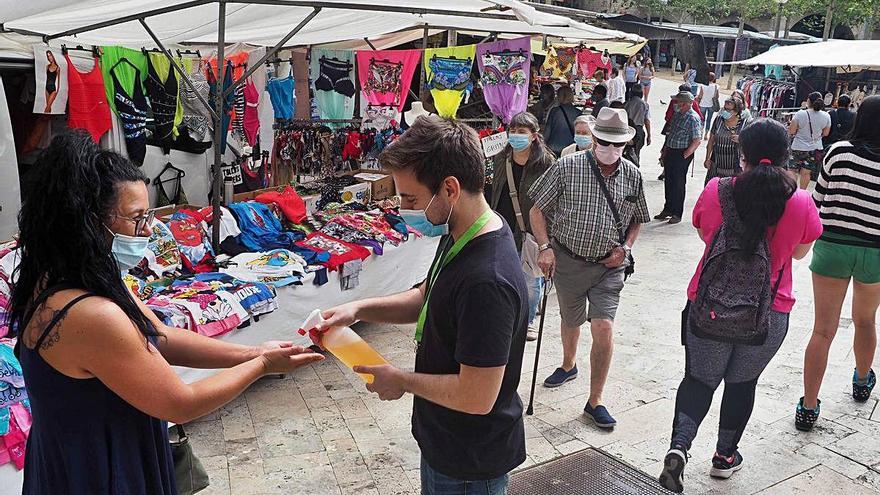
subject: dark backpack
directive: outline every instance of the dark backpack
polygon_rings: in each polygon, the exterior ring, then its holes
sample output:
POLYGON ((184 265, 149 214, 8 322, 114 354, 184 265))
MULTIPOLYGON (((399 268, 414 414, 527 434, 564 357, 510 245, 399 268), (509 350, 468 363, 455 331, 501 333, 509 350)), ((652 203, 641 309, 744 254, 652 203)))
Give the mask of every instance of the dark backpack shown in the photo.
POLYGON ((769 329, 769 316, 782 276, 781 269, 775 287, 771 287, 771 256, 767 240, 763 238, 754 251, 744 256, 740 233, 743 227, 734 202, 732 177, 719 180, 719 196, 723 221, 705 256, 695 299, 690 306, 688 317, 689 329, 698 337, 721 342, 760 345, 764 343, 769 329))

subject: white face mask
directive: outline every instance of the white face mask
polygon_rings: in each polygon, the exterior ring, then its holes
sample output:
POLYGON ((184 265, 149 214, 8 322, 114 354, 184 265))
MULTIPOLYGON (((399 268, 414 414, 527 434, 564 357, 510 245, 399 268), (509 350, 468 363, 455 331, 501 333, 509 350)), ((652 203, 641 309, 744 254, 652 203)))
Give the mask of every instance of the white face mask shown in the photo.
POLYGON ((621 158, 623 154, 624 148, 623 146, 619 147, 608 145, 597 144, 594 151, 597 160, 602 164, 609 165, 616 164, 621 158))
POLYGON ((433 224, 427 217, 426 212, 436 197, 436 193, 429 202, 424 210, 399 209, 399 212, 405 223, 417 230, 426 236, 431 237, 437 237, 449 234, 449 222, 454 206, 451 208, 445 223, 438 225, 433 224))
POLYGON ((119 266, 120 270, 124 273, 137 266, 144 257, 149 245, 149 237, 131 236, 116 233, 109 229, 107 229, 113 235, 113 239, 111 247, 111 251, 119 266))

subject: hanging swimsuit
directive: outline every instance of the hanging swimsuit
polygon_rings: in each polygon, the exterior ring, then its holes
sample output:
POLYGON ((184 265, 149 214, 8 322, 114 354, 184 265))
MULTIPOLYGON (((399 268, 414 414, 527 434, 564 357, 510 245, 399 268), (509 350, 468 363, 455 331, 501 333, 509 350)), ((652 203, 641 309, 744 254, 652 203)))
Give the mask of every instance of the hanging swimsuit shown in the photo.
POLYGON ((169 69, 166 80, 162 82, 152 62, 148 56, 148 75, 145 85, 149 96, 155 124, 154 138, 160 143, 165 154, 170 153, 170 145, 174 138, 174 121, 177 108, 178 92, 178 81, 173 69, 169 69))
POLYGON ((558 71, 565 75, 569 75, 576 60, 576 52, 574 48, 562 48, 556 50, 557 58, 556 56, 558 71))
POLYGON ((68 101, 69 112, 68 121, 68 127, 86 129, 96 142, 111 128, 111 119, 110 110, 105 91, 103 78, 97 58, 94 59, 94 67, 90 72, 86 73, 79 72, 67 54, 65 54, 68 64, 68 84, 69 88, 68 101))
POLYGON ((260 94, 252 80, 249 79, 245 84, 243 94, 244 94, 245 106, 243 116, 243 128, 249 146, 256 147, 260 128, 259 111, 259 100, 260 94))
POLYGON ((232 122, 233 130, 238 137, 240 142, 244 143, 246 140, 244 132, 244 114, 246 106, 245 93, 244 85, 239 85, 234 92, 234 116, 232 122))
POLYGON ((49 67, 47 67, 46 72, 46 84, 45 88, 48 93, 53 93, 57 91, 57 86, 56 82, 57 78, 57 70, 58 70, 57 66, 55 71, 51 71, 49 67))
POLYGON ((366 92, 385 93, 393 93, 397 94, 399 99, 401 88, 401 77, 403 64, 399 62, 390 62, 386 60, 380 60, 370 59, 369 72, 367 81, 363 88, 366 92))
POLYGON ((433 73, 431 79, 427 84, 430 89, 449 90, 460 91, 464 90, 471 84, 470 77, 472 62, 471 58, 462 59, 439 57, 435 55, 428 62, 430 68, 433 73))
MULTIPOLYGON (((189 131, 190 136, 194 139, 199 140, 204 139, 211 129, 210 115, 193 90, 187 85, 183 85, 180 89, 180 98, 184 113, 182 123, 189 131)), ((209 84, 200 64, 189 75, 190 80, 197 92, 203 96, 206 100, 209 98, 209 84)))
MULTIPOLYGON (((222 154, 226 149, 229 125, 232 118, 231 112, 235 96, 234 92, 227 95, 223 100, 222 111, 218 112, 221 117, 221 139, 220 148, 222 154)), ((212 65, 208 64, 208 78, 211 95, 210 101, 215 112, 217 112, 215 101, 215 96, 218 89, 218 85, 216 79, 217 75, 215 71, 210 69, 212 65)), ((231 61, 227 61, 224 73, 224 79, 221 91, 225 91, 232 86, 233 80, 233 65, 231 61)))
POLYGON ((122 58, 109 70, 114 86, 114 99, 116 106, 116 110, 122 126, 129 158, 134 163, 140 167, 143 163, 146 152, 146 127, 148 107, 147 101, 140 83, 140 71, 126 58, 122 58), (120 63, 128 63, 135 70, 133 94, 127 94, 114 71, 120 63))
POLYGON ((315 89, 325 91, 334 91, 347 97, 353 97, 355 93, 355 88, 353 83, 349 77, 354 66, 350 62, 333 59, 328 59, 322 56, 319 61, 320 74, 315 81, 315 89))
POLYGON ((154 179, 157 191, 156 203, 158 207, 173 205, 179 205, 188 204, 188 200, 182 186, 182 179, 185 173, 181 171, 177 171, 174 178, 163 181, 161 178, 162 173, 154 179), (174 182, 174 192, 173 197, 169 197, 164 187, 164 182, 174 182))
POLYGON ((526 61, 525 55, 521 52, 504 52, 492 53, 488 52, 483 55, 483 59, 484 73, 482 79, 483 83, 489 85, 507 84, 515 86, 525 84, 527 80, 527 76, 524 70, 524 65, 526 61))
POLYGON ((268 81, 267 87, 274 112, 275 119, 291 120, 294 116, 295 92, 295 83, 292 71, 286 78, 273 78, 268 81))

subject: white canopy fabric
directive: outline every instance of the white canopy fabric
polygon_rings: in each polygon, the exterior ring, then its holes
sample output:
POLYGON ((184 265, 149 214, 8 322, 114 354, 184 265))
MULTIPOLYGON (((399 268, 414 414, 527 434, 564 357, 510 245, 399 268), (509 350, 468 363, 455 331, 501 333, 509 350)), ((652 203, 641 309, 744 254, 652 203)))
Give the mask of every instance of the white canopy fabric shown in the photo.
POLYGON ((875 68, 880 68, 880 40, 830 40, 830 41, 778 47, 751 58, 733 63, 741 65, 778 65, 796 67, 833 67, 848 71, 875 68))
MULTIPOLYGON (((537 11, 532 7, 516 0, 445 0, 441 2, 428 2, 417 0, 385 0, 381 2, 362 0, 343 0, 299 1, 286 5, 246 4, 247 0, 227 3, 226 41, 270 46, 276 43, 318 6, 323 6, 323 10, 288 42, 288 46, 321 44, 380 36, 429 24, 447 28, 528 34, 544 34, 572 39, 644 41, 641 37, 623 32, 598 28, 560 16, 537 11), (486 13, 505 17, 502 19, 479 17, 486 13), (386 12, 382 8, 400 9, 402 12, 386 12), (420 9, 430 9, 433 13, 419 14, 420 9), (337 8, 332 4, 344 4, 337 8)), ((23 2, 19 0, 0 0, 0 21, 8 29, 48 36, 162 9, 188 8, 146 17, 146 21, 162 42, 169 45, 216 42, 218 27, 218 3, 205 0, 151 0, 49 0, 38 2, 23 2)), ((152 41, 136 20, 94 29, 64 39, 69 42, 100 45, 153 46, 152 41)))

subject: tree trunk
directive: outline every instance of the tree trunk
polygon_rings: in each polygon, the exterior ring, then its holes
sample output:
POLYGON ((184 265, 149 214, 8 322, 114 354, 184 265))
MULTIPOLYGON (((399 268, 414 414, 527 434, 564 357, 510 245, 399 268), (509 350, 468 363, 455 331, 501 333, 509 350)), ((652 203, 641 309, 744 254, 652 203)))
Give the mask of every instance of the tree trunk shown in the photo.
MULTIPOLYGON (((727 82, 726 87, 727 90, 731 90, 733 81, 738 71, 739 65, 733 64, 729 73, 727 82)), ((744 30, 745 19, 741 16, 738 29, 737 41, 742 37, 744 30)), ((736 41, 734 44, 734 52, 733 56, 731 60, 735 62, 736 54, 736 41)))
POLYGON ((827 41, 832 34, 831 32, 833 15, 833 11, 835 3, 835 0, 830 0, 827 9, 825 19, 825 23, 823 33, 823 41, 827 41))

